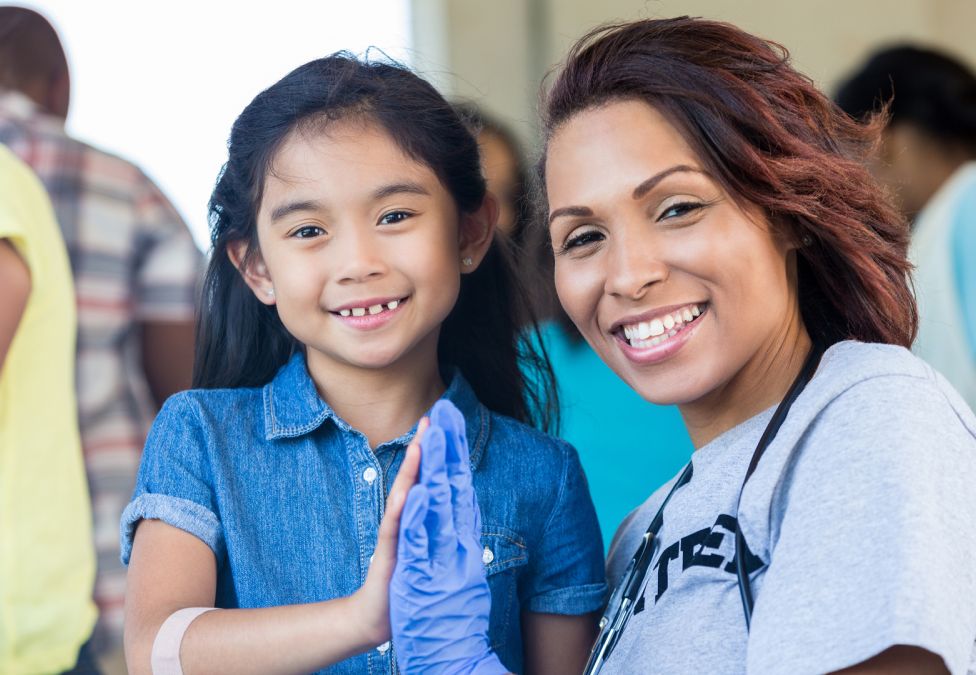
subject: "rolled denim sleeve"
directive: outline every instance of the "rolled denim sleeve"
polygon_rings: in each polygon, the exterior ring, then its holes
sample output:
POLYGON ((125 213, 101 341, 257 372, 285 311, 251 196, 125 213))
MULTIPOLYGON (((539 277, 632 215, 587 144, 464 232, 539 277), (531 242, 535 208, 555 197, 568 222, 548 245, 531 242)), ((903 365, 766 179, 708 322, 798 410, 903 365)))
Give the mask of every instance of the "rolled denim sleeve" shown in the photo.
POLYGON ((559 487, 551 511, 548 515, 539 544, 529 563, 531 567, 530 580, 524 599, 524 608, 531 612, 570 615, 585 614, 602 608, 607 590, 604 566, 602 536, 585 477, 575 449, 565 443, 560 443, 563 467, 559 475, 559 487))
POLYGON ((132 499, 122 514, 120 526, 121 558, 123 564, 128 565, 136 528, 142 519, 157 519, 198 537, 212 549, 219 562, 224 554, 223 530, 217 512, 209 463, 207 436, 197 416, 189 391, 169 398, 155 420, 147 439, 132 499))

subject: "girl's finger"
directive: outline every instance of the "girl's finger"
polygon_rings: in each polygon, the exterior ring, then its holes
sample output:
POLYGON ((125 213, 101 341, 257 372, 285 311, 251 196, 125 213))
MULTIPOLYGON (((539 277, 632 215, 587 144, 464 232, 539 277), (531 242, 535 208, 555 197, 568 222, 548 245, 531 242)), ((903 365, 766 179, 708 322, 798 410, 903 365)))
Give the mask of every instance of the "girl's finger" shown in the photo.
POLYGON ((409 491, 416 482, 419 470, 421 451, 420 438, 429 425, 429 421, 425 416, 418 425, 417 432, 407 449, 397 476, 392 486, 387 500, 386 509, 378 530, 377 553, 393 553, 396 549, 396 545, 400 524, 400 517, 409 491))

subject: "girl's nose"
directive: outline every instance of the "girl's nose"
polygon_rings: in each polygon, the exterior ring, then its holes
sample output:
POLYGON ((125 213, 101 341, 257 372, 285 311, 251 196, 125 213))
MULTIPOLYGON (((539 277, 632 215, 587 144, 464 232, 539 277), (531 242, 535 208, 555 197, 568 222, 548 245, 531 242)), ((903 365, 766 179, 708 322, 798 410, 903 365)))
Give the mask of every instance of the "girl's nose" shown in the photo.
POLYGON ((336 269, 339 283, 358 283, 373 278, 383 276, 387 271, 387 265, 383 258, 381 247, 367 233, 355 232, 346 232, 342 238, 341 245, 337 247, 336 269))

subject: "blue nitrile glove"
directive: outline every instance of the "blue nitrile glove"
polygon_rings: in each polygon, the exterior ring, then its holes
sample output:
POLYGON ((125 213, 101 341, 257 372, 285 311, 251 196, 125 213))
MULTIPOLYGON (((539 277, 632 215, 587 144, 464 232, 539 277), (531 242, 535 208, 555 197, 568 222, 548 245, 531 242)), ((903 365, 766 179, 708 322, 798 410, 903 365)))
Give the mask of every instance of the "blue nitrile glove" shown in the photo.
POLYGON ((422 451, 419 483, 410 490, 401 519, 397 562, 390 586, 390 611, 393 642, 400 669, 406 675, 419 673, 437 675, 469 674, 498 675, 508 672, 489 648, 488 630, 491 599, 484 568, 480 540, 481 519, 473 486, 463 417, 451 403, 441 399, 433 408, 428 429, 421 442, 422 451))

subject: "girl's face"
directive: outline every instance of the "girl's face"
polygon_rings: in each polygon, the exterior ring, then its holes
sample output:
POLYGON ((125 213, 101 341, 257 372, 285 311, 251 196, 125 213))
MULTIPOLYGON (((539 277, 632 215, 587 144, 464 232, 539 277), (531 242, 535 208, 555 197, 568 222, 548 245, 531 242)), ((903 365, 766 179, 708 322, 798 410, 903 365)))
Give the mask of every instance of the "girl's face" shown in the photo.
POLYGON ((387 132, 373 123, 352 119, 330 123, 325 129, 293 131, 277 153, 267 175, 256 222, 261 255, 245 270, 245 278, 261 302, 275 305, 285 328, 307 347, 308 366, 313 375, 335 374, 337 368, 383 369, 402 364, 436 368, 436 348, 439 328, 458 298, 463 257, 472 257, 471 270, 479 262, 491 238, 491 224, 479 214, 460 216, 455 202, 431 168, 405 155, 387 132))
POLYGON ((774 237, 769 224, 758 208, 738 205, 708 173, 678 131, 658 111, 641 101, 619 101, 580 112, 558 128, 551 139, 545 166, 557 292, 566 311, 601 358, 644 399, 661 404, 688 404, 717 398, 728 404, 728 396, 752 389, 801 327, 788 245, 774 237))

